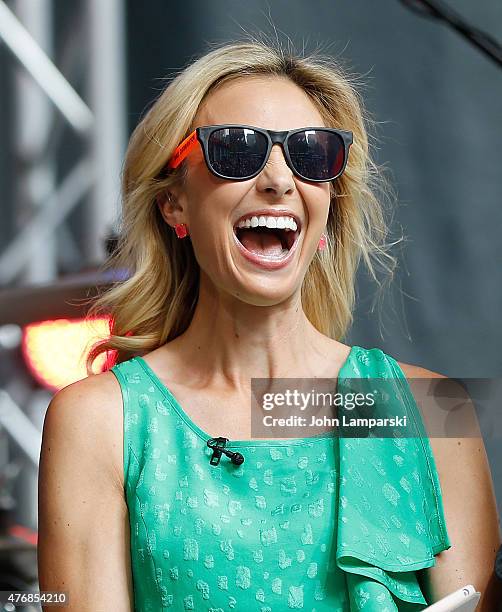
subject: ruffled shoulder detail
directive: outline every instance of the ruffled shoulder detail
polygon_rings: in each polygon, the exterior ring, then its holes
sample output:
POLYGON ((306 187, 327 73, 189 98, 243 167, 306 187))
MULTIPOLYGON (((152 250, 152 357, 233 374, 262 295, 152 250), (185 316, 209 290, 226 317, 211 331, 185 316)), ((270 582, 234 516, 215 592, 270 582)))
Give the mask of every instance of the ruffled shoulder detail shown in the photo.
MULTIPOLYGON (((350 429, 340 428, 339 444, 340 458, 337 547, 336 560, 338 567, 345 572, 352 611, 362 609, 366 612, 417 611, 428 604, 421 590, 415 571, 436 565, 434 555, 451 547, 446 527, 439 480, 433 455, 421 416, 406 378, 396 361, 379 349, 354 348, 352 366, 347 377, 338 379, 339 390, 345 393, 357 387, 358 392, 376 388, 384 393, 376 393, 376 403, 372 408, 373 416, 379 417, 379 407, 385 415, 407 416, 406 437, 351 437, 350 429), (380 388, 374 378, 388 379, 380 388)), ((350 412, 352 417, 357 416, 357 409, 350 412)))

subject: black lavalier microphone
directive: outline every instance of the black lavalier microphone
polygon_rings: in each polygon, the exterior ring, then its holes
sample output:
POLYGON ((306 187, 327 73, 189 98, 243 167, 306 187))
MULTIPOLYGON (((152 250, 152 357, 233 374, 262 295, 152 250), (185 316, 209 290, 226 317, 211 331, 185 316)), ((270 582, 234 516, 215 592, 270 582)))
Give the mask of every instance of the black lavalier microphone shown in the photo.
POLYGON ((225 444, 230 440, 221 436, 216 438, 212 438, 207 441, 207 446, 213 449, 213 454, 210 460, 210 465, 218 465, 222 454, 223 453, 229 457, 233 464, 240 465, 244 462, 244 458, 242 454, 238 452, 234 452, 224 448, 225 444))

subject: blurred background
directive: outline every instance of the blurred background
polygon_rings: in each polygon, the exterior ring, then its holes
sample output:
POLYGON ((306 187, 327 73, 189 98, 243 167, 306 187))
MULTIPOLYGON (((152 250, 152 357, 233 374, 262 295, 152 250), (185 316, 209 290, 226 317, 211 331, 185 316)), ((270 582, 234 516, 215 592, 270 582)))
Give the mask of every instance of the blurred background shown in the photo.
MULTIPOLYGON (((101 272, 99 268, 113 248, 113 238, 119 215, 119 178, 129 134, 170 77, 207 49, 206 45, 263 33, 269 38, 308 52, 317 48, 340 59, 349 71, 361 75, 364 100, 376 123, 374 159, 386 168, 397 195, 391 238, 407 237, 393 252, 400 259, 394 282, 378 305, 373 302, 377 288, 361 270, 354 324, 346 343, 380 348, 400 361, 419 365, 451 377, 497 379, 502 373, 502 183, 500 179, 502 146, 502 67, 443 20, 436 19, 422 2, 340 0, 245 0, 186 0, 182 3, 159 0, 0 0, 0 590, 36 585, 37 474, 43 418, 55 390, 85 376, 82 355, 91 336, 106 333, 106 320, 96 321, 91 329, 85 321, 86 301, 112 281, 127 276, 127 271, 101 272)), ((478 40, 502 39, 502 2, 454 0, 454 11, 470 26, 478 40)), ((489 411, 477 412, 485 439, 499 505, 502 509, 502 448, 489 411)))

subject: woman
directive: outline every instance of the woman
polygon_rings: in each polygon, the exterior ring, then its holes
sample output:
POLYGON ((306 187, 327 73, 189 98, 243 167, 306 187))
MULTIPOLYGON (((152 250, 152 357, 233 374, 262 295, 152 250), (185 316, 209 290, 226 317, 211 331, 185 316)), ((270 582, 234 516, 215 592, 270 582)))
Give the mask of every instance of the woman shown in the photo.
MULTIPOLYGON (((371 255, 392 271, 394 259, 386 253, 384 216, 374 188, 378 178, 368 153, 367 120, 356 90, 333 61, 295 57, 260 43, 240 43, 217 48, 190 65, 169 85, 135 130, 129 145, 123 178, 123 230, 114 264, 130 268, 132 276, 103 296, 94 311, 112 312, 111 337, 90 351, 88 366, 103 351, 113 354, 113 369, 74 384, 55 395, 46 415, 40 477, 40 588, 67 590, 73 610, 259 610, 417 610, 470 581, 486 593, 489 589, 499 528, 482 440, 442 440, 434 445, 445 504, 428 442, 407 453, 407 443, 389 453, 388 443, 373 447, 332 437, 252 438, 249 400, 251 378, 332 378, 392 376, 406 391, 405 376, 441 376, 417 367, 400 364, 380 350, 346 346, 341 341, 352 319, 355 274, 361 256, 372 271, 371 255), (462 503, 456 487, 459 466, 477 475, 473 499, 462 503), (415 473, 421 485, 410 484, 415 473)), ((483 610, 495 600, 487 593, 483 610)))

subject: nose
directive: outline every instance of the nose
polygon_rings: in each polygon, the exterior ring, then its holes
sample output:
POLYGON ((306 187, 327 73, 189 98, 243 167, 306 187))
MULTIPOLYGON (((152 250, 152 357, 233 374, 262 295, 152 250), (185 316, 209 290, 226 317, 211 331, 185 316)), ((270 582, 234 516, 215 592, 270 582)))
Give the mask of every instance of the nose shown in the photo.
POLYGON ((268 193, 272 193, 279 198, 287 194, 293 193, 296 188, 293 174, 286 161, 282 147, 278 144, 274 144, 269 157, 265 166, 257 178, 256 187, 260 192, 268 193))

